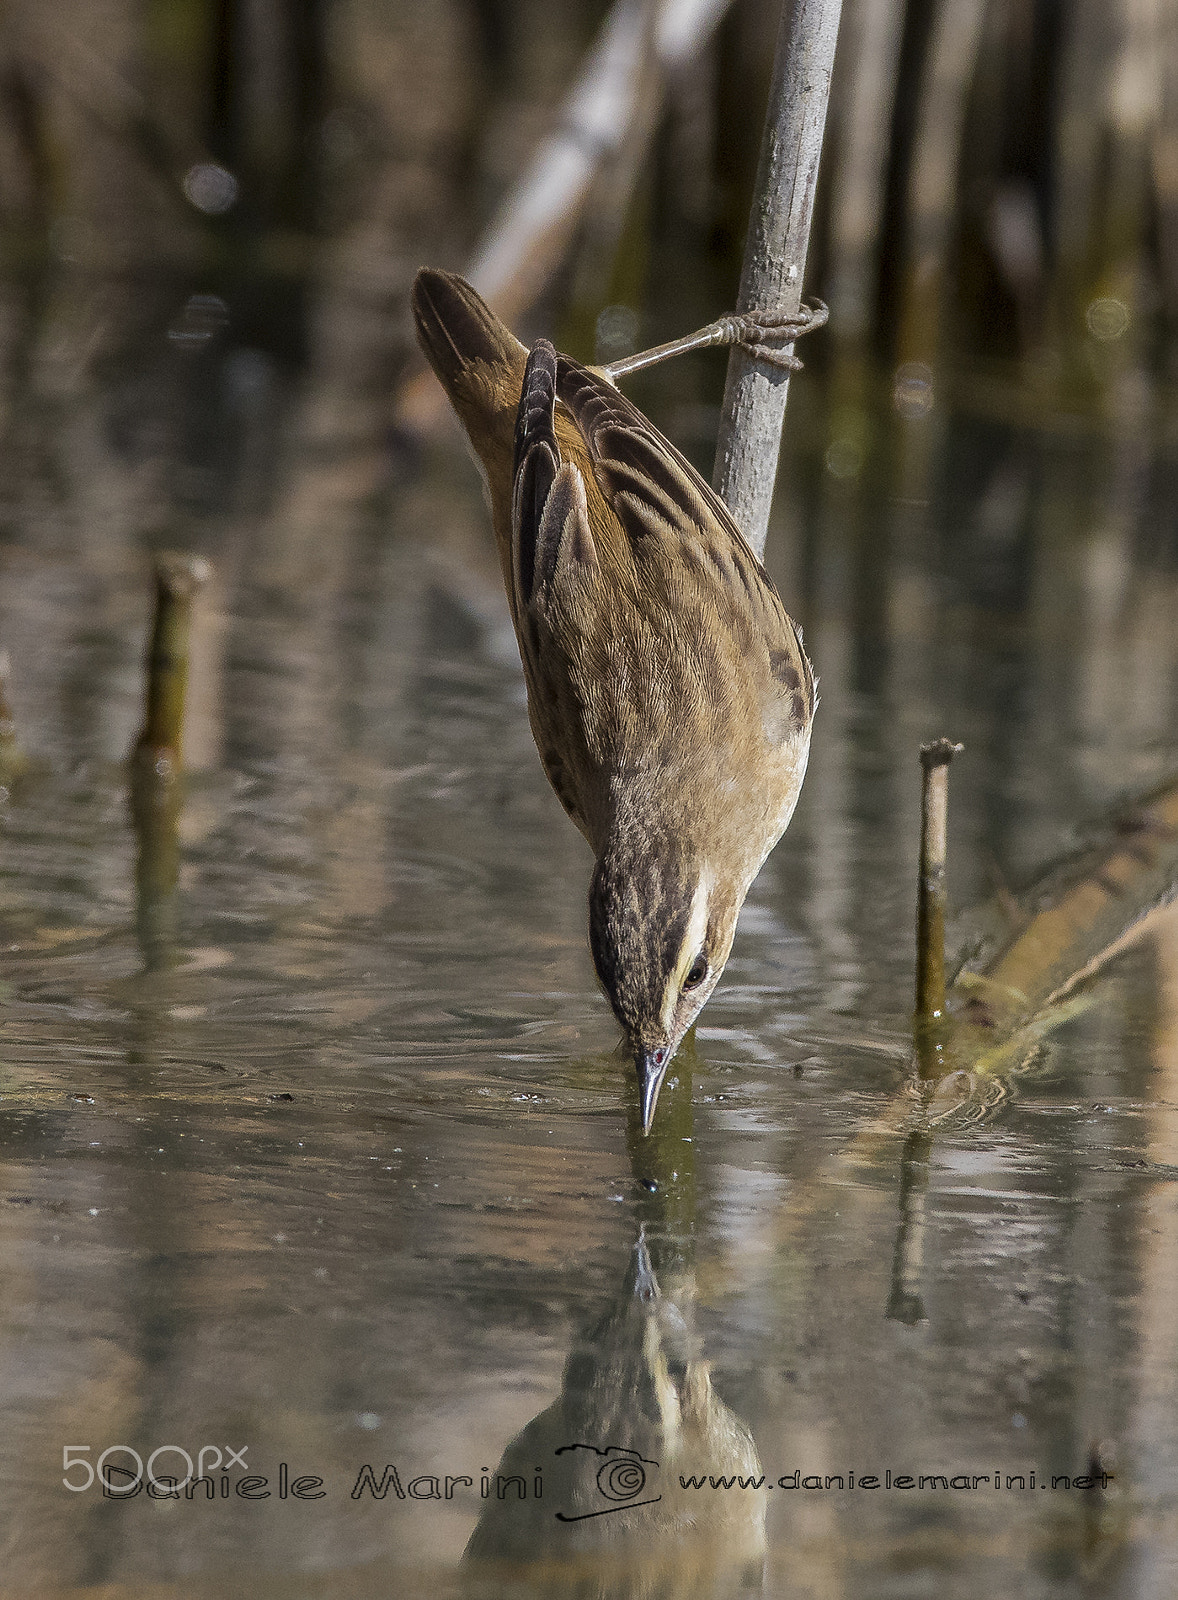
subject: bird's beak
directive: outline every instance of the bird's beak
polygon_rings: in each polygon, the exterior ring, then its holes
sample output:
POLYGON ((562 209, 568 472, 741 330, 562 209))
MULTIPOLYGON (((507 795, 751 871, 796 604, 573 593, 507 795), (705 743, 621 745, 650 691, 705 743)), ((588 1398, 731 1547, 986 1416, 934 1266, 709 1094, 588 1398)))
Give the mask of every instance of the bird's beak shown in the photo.
POLYGON ((636 1063, 640 1093, 643 1129, 644 1136, 649 1135, 659 1095, 665 1076, 672 1052, 664 1047, 649 1049, 639 1046, 636 1053, 636 1063))

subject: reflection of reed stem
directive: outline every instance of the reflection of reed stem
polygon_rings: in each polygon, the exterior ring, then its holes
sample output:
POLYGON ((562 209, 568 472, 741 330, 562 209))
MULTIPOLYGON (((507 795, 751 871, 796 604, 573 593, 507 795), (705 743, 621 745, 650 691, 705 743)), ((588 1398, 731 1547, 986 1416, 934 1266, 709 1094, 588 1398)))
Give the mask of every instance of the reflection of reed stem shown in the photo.
POLYGON ((942 738, 921 747, 920 756, 923 771, 922 814, 917 930, 916 1012, 918 1024, 943 1015, 946 995, 944 942, 946 898, 948 764, 964 747, 942 738))
POLYGON ((899 1220, 893 1256, 891 1284, 886 1316, 910 1326, 927 1319, 921 1292, 924 1252, 925 1215, 932 1137, 927 1131, 913 1130, 905 1139, 900 1166, 899 1220))

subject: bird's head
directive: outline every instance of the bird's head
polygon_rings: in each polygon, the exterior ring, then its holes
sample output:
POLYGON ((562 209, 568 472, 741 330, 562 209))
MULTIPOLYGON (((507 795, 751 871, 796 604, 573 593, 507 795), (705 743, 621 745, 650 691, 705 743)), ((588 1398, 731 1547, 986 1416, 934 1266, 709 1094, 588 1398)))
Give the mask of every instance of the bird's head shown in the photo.
POLYGON ((644 1133, 649 1133, 662 1083, 674 1053, 715 987, 729 955, 743 893, 724 883, 707 862, 647 833, 616 840, 596 864, 589 895, 590 942, 596 971, 632 1052, 638 1076, 644 1133))

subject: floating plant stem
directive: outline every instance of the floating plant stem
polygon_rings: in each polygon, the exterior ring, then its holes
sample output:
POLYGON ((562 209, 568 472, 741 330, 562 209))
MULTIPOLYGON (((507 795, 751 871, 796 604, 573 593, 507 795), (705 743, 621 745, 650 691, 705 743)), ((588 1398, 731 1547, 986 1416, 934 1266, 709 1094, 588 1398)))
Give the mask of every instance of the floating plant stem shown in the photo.
POLYGON ((972 1038, 967 1048, 972 1071, 1002 1072, 1034 1046, 1034 1040, 1090 1001, 1089 984, 1118 952, 1147 935, 1157 916, 1164 915, 1178 896, 1178 777, 1119 806, 1107 817, 1084 830, 1084 848, 1051 866, 1015 900, 1007 893, 962 919, 961 936, 968 953, 949 990, 949 1007, 972 1038))

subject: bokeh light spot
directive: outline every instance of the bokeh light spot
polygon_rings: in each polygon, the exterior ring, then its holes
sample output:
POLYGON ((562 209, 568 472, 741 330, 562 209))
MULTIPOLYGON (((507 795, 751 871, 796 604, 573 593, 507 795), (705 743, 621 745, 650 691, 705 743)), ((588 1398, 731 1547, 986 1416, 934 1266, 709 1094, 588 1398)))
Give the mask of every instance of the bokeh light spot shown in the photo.
POLYGON ((896 370, 893 387, 893 404, 897 412, 907 420, 916 420, 928 414, 934 406, 934 389, 932 369, 924 363, 911 362, 900 365, 896 370))
POLYGON ((238 196, 239 186, 236 177, 225 168, 213 163, 200 163, 191 167, 185 175, 182 185, 185 196, 197 210, 210 215, 222 215, 232 208, 238 196))
POLYGON ((194 294, 188 299, 180 313, 168 329, 168 339, 180 348, 193 349, 206 344, 214 335, 227 325, 229 318, 229 309, 225 301, 217 296, 209 294, 194 294))
POLYGON ((1110 342, 1122 337, 1129 327, 1130 315, 1128 308, 1122 301, 1114 297, 1098 297, 1090 303, 1086 312, 1086 323, 1092 336, 1102 342, 1110 342))

